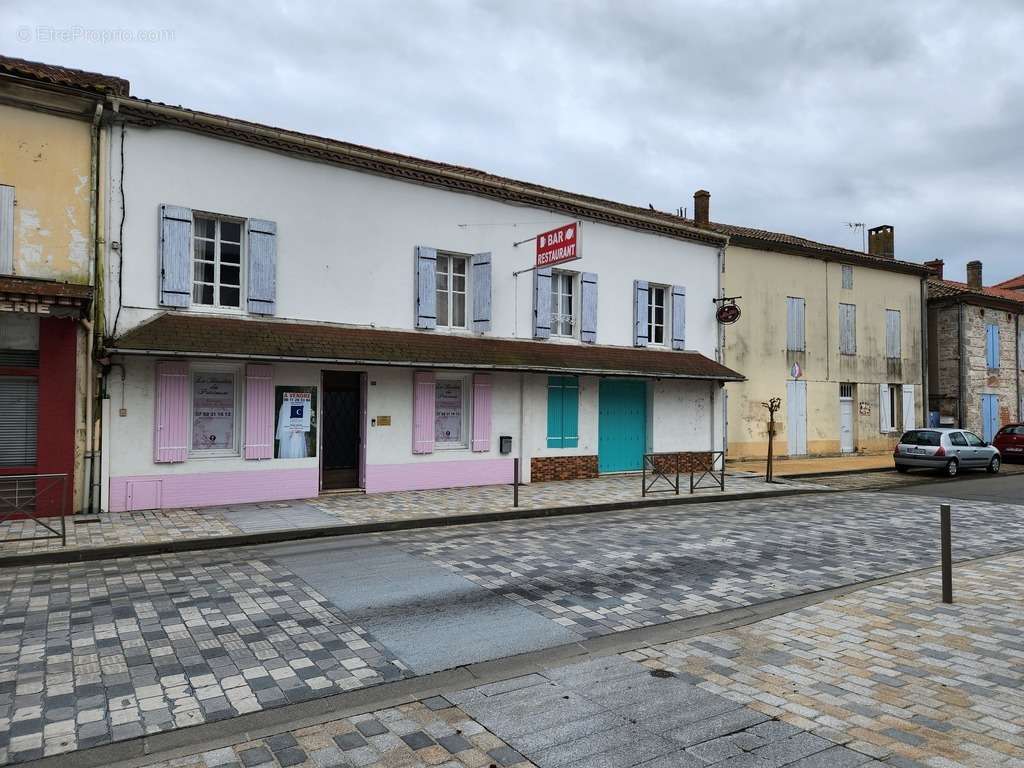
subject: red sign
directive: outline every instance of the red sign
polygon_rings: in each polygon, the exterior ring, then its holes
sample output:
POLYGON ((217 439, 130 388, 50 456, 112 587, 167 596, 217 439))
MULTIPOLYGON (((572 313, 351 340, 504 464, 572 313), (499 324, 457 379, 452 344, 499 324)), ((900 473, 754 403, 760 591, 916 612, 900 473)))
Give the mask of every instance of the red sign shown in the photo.
POLYGON ((578 223, 572 223, 538 235, 536 239, 536 259, 535 264, 537 268, 552 266, 579 258, 578 229, 578 223))
POLYGON ((733 324, 739 319, 741 312, 739 307, 734 304, 722 304, 716 312, 716 317, 719 323, 724 324, 733 324))

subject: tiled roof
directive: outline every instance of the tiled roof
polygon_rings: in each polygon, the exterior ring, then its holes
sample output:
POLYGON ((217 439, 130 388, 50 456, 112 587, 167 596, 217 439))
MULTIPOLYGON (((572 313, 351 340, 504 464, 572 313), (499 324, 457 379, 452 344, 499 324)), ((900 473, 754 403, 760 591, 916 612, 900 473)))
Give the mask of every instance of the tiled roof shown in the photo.
POLYGON ((743 380, 742 375, 696 352, 501 339, 436 332, 395 331, 335 325, 271 320, 256 320, 167 311, 110 343, 110 352, 190 356, 214 355, 223 357, 391 365, 433 368, 464 368, 719 380, 743 380))
POLYGON ((760 247, 800 255, 804 255, 873 268, 922 275, 928 274, 928 269, 921 264, 876 256, 830 244, 818 242, 794 235, 747 227, 711 222, 707 226, 713 230, 729 236, 732 245, 760 247))
POLYGON ((127 96, 129 92, 129 82, 122 78, 81 70, 5 56, 0 56, 0 72, 28 78, 56 85, 118 96, 127 96))
POLYGON ((994 288, 1018 291, 1024 291, 1024 274, 1018 276, 1002 282, 995 285, 994 288))
POLYGON ((92 298, 94 291, 92 287, 86 285, 58 282, 24 277, 8 276, 0 276, 0 295, 23 297, 45 297, 53 299, 65 299, 77 302, 85 302, 92 298))
POLYGON ((1010 303, 1018 305, 1018 311, 1024 311, 1024 296, 1021 292, 998 287, 973 288, 965 283, 954 281, 932 278, 927 281, 929 298, 941 299, 946 298, 958 298, 968 301, 972 300, 983 303, 994 300, 1003 304, 1010 303))

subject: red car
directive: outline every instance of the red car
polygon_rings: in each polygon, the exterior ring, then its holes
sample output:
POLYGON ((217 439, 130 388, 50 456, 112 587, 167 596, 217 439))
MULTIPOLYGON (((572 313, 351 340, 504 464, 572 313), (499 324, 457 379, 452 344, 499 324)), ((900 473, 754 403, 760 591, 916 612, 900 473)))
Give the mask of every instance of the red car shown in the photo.
POLYGON ((1024 424, 1007 424, 1000 429, 993 440, 993 446, 997 448, 1005 461, 1019 461, 1024 460, 1024 424))

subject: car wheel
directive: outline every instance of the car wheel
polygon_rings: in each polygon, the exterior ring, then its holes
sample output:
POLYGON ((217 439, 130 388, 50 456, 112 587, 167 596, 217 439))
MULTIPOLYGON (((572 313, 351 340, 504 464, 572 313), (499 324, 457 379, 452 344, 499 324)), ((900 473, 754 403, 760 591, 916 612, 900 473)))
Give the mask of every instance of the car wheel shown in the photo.
POLYGON ((987 468, 987 472, 994 474, 999 472, 1001 467, 1001 462, 1000 457, 994 456, 990 462, 987 468))
POLYGON ((951 459, 946 463, 944 471, 946 476, 951 477, 955 477, 958 475, 959 467, 959 462, 955 459, 951 459))
POLYGON ((897 472, 902 473, 906 473, 909 471, 909 467, 900 465, 896 465, 895 468, 897 472))

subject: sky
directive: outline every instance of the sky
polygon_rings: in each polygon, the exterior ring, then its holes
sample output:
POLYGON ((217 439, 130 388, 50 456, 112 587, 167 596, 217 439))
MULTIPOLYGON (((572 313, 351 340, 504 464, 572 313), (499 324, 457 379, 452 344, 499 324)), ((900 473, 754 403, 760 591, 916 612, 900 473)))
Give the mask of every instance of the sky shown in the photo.
POLYGON ((860 250, 863 235, 846 222, 894 225, 896 257, 913 261, 944 258, 947 278, 963 280, 966 261, 983 260, 987 285, 1024 272, 1024 3, 1017 0, 911 0, 844 3, 819 0, 586 2, 547 0, 371 0, 333 3, 284 0, 147 4, 114 0, 0 0, 0 53, 128 78, 133 95, 483 170, 522 180, 667 211, 693 207, 693 191, 709 189, 713 221, 781 231, 860 250))

